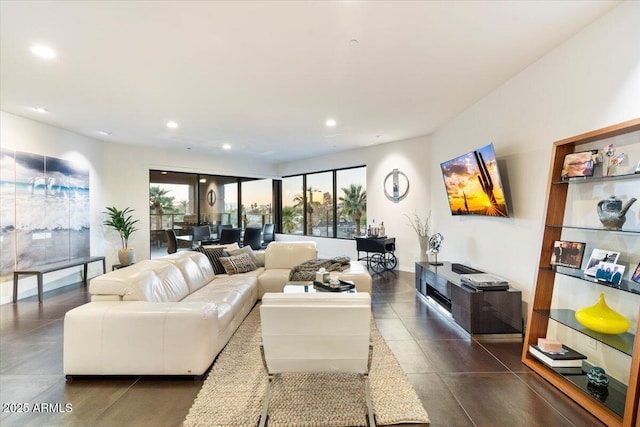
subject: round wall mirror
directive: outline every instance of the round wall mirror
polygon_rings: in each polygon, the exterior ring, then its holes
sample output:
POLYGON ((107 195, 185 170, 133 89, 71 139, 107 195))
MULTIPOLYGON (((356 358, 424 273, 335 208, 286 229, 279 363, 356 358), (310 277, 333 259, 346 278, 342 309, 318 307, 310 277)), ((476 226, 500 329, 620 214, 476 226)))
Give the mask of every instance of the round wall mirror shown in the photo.
POLYGON ((216 202, 216 194, 214 190, 212 189, 210 189, 207 193, 206 199, 209 206, 214 206, 215 202, 216 202))

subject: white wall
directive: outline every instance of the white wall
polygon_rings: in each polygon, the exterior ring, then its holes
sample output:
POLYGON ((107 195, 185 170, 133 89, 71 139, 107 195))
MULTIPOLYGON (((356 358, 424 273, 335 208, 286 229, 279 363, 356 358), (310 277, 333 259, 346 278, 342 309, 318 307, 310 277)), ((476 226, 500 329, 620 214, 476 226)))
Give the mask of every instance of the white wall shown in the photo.
POLYGON ((434 219, 438 230, 445 235, 442 258, 454 259, 506 277, 524 292, 523 298, 528 301, 536 277, 552 142, 640 116, 640 24, 640 2, 623 2, 622 4, 513 78, 508 82, 432 134, 431 158, 437 163, 489 142, 493 142, 503 175, 510 187, 512 217, 508 219, 490 218, 463 218, 451 216, 445 201, 445 192, 438 169, 432 167, 429 181, 433 197, 434 219))
POLYGON ((417 239, 405 216, 417 212, 422 216, 432 210, 432 229, 445 237, 440 258, 464 263, 508 278, 513 285, 523 291, 523 299, 529 302, 539 254, 551 148, 554 141, 640 116, 640 49, 636 46, 640 36, 640 2, 625 2, 557 48, 430 135, 311 159, 279 164, 279 174, 285 175, 366 164, 368 169, 367 183, 368 219, 385 220, 387 234, 397 238, 400 269, 412 272, 419 254, 417 239), (450 214, 439 164, 490 142, 494 144, 510 207, 510 218, 455 217, 450 214), (383 179, 395 167, 408 174, 411 186, 408 198, 398 203, 389 202, 383 194, 383 179))
MULTIPOLYGON (((135 250, 137 260, 149 258, 150 249, 149 198, 149 169, 167 169, 172 171, 227 175, 232 176, 275 177, 275 165, 261 164, 220 156, 205 156, 185 150, 180 152, 128 145, 108 143, 1 111, 0 142, 3 148, 85 162, 89 165, 90 175, 91 237, 91 255, 106 255, 107 270, 117 263, 117 252, 121 244, 115 231, 102 227, 103 215, 106 206, 131 207, 135 210, 134 216, 140 219, 139 230, 130 237, 129 245, 135 250)), ((70 269, 63 272, 45 275, 44 290, 50 290, 79 280, 79 269, 70 269)), ((31 276, 20 279, 19 298, 36 294, 36 278, 31 276)), ((2 277, 0 281, 0 303, 6 303, 12 301, 12 277, 2 277)), ((90 277, 102 271, 96 262, 90 266, 90 277)))
MULTIPOLYGON (((367 220, 371 223, 374 219, 376 224, 384 223, 387 235, 396 238, 396 255, 399 260, 399 269, 414 272, 414 262, 420 258, 418 240, 405 215, 411 216, 415 213, 425 219, 430 211, 431 187, 427 185, 433 163, 429 157, 430 137, 424 136, 409 140, 377 145, 369 148, 347 151, 336 154, 301 161, 279 164, 279 174, 285 175, 326 170, 330 168, 339 168, 367 164, 367 220), (410 187, 407 197, 397 204, 388 200, 384 194, 384 178, 396 167, 408 177, 410 187)), ((314 238, 318 243, 319 253, 332 250, 349 255, 355 260, 355 240, 342 240, 322 238, 314 238), (349 248, 350 252, 344 251, 349 248)), ((443 182, 440 176, 439 183, 443 182)))
MULTIPOLYGON (((522 289, 525 312, 535 283, 543 224, 552 142, 640 116, 640 2, 624 2, 618 7, 524 70, 509 81, 427 137, 383 145, 327 157, 281 165, 282 174, 310 171, 365 163, 368 168, 368 218, 384 219, 390 234, 398 237, 398 252, 401 269, 412 271, 418 242, 404 223, 402 214, 431 210, 433 214, 433 229, 445 236, 440 258, 466 264, 506 277, 515 288, 522 289), (450 214, 439 164, 493 141, 510 204, 511 218, 455 217, 450 214), (409 175, 411 182, 411 197, 397 204, 389 203, 382 194, 382 177, 393 168, 398 168, 409 175)), ((638 296, 584 283, 561 281, 557 287, 553 305, 574 309, 595 303, 599 292, 604 292, 614 308, 636 324, 640 300, 638 296)), ((616 378, 626 380, 631 359, 601 345, 587 351, 584 335, 572 333, 552 322, 551 334, 556 334, 561 340, 577 347, 616 378)), ((640 259, 638 244, 618 243, 631 252, 625 255, 632 269, 640 259)), ((627 215, 637 224, 640 209, 636 204, 627 215)))
MULTIPOLYGON (((128 244, 136 251, 136 260, 149 258, 150 248, 149 169, 161 170, 166 169, 171 171, 267 178, 276 178, 275 165, 263 164, 221 156, 207 156, 189 151, 177 151, 161 150, 145 147, 116 144, 106 144, 104 157, 105 173, 105 202, 106 206, 132 207, 140 219, 139 228, 145 231, 133 233, 128 244)), ((108 258, 108 265, 115 263, 120 243, 113 234, 107 241, 106 254, 108 258)))
MULTIPOLYGON (((447 258, 456 257, 464 262, 501 275, 523 291, 523 299, 529 303, 537 274, 552 142, 640 116, 640 50, 637 43, 640 38, 640 2, 625 2, 611 12, 541 59, 433 134, 432 157, 438 162, 481 143, 494 142, 498 158, 506 163, 514 216, 508 220, 451 217, 444 204, 434 203, 444 198, 444 191, 436 182, 437 175, 432 169, 431 182, 435 211, 435 222, 448 238, 442 255, 447 258)), ((636 324, 640 297, 570 279, 561 280, 556 284, 553 301, 555 307, 576 309, 594 304, 603 291, 612 307, 636 324)), ((604 367, 611 376, 624 381, 628 378, 630 359, 618 352, 601 345, 591 348, 586 337, 550 321, 550 335, 588 355, 592 362, 604 367)), ((636 264, 640 259, 637 242, 626 257, 636 264)), ((606 248, 628 248, 624 239, 614 239, 606 248)), ((638 218, 638 210, 636 206, 627 216, 638 218)))

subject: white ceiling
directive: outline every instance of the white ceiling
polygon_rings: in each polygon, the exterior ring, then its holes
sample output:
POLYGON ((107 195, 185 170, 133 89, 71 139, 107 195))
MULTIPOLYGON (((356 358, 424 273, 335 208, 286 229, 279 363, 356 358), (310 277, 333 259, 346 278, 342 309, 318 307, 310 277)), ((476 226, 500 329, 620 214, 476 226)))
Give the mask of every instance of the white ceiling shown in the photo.
POLYGON ((2 110, 106 141, 220 154, 225 141, 232 145, 231 153, 269 162, 289 161, 428 134, 474 103, 617 4, 617 1, 264 1, 1 1, 0 96, 2 110), (28 51, 36 43, 48 44, 58 55, 47 62, 28 51), (181 126, 169 131, 164 123, 173 119, 181 126), (324 123, 334 117, 338 126, 329 129, 324 123), (45 107, 49 113, 36 113, 32 107, 45 107), (98 131, 112 132, 110 136, 99 135, 98 131))

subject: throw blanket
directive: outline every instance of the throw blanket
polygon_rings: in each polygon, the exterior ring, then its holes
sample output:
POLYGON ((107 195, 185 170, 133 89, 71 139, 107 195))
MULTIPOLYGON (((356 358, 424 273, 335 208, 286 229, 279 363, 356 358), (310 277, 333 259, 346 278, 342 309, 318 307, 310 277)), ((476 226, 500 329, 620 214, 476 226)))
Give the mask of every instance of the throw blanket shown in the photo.
POLYGON ((328 271, 344 271, 349 268, 350 258, 347 256, 340 256, 328 259, 315 259, 307 261, 299 265, 293 267, 290 272, 289 279, 291 281, 311 281, 315 280, 315 274, 320 268, 324 268, 328 271))

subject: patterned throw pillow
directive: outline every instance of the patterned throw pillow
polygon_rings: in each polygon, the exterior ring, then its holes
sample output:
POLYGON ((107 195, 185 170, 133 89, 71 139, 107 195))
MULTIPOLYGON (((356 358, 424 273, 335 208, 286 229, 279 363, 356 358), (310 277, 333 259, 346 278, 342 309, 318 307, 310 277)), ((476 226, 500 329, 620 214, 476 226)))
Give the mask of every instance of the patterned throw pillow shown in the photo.
POLYGON ((219 259, 223 266, 226 273, 230 275, 252 271, 258 269, 254 263, 249 255, 245 253, 242 254, 233 256, 219 258, 219 259))
POLYGON ((256 266, 257 267, 264 267, 264 262, 254 253, 253 249, 249 246, 245 246, 243 247, 235 250, 231 250, 227 249, 227 253, 231 256, 234 256, 239 255, 245 253, 249 255, 256 266))
POLYGON ((201 247, 203 246, 196 248, 196 251, 200 252, 206 255, 210 262, 213 268, 215 274, 225 274, 225 269, 220 260, 226 248, 222 247, 201 247))

